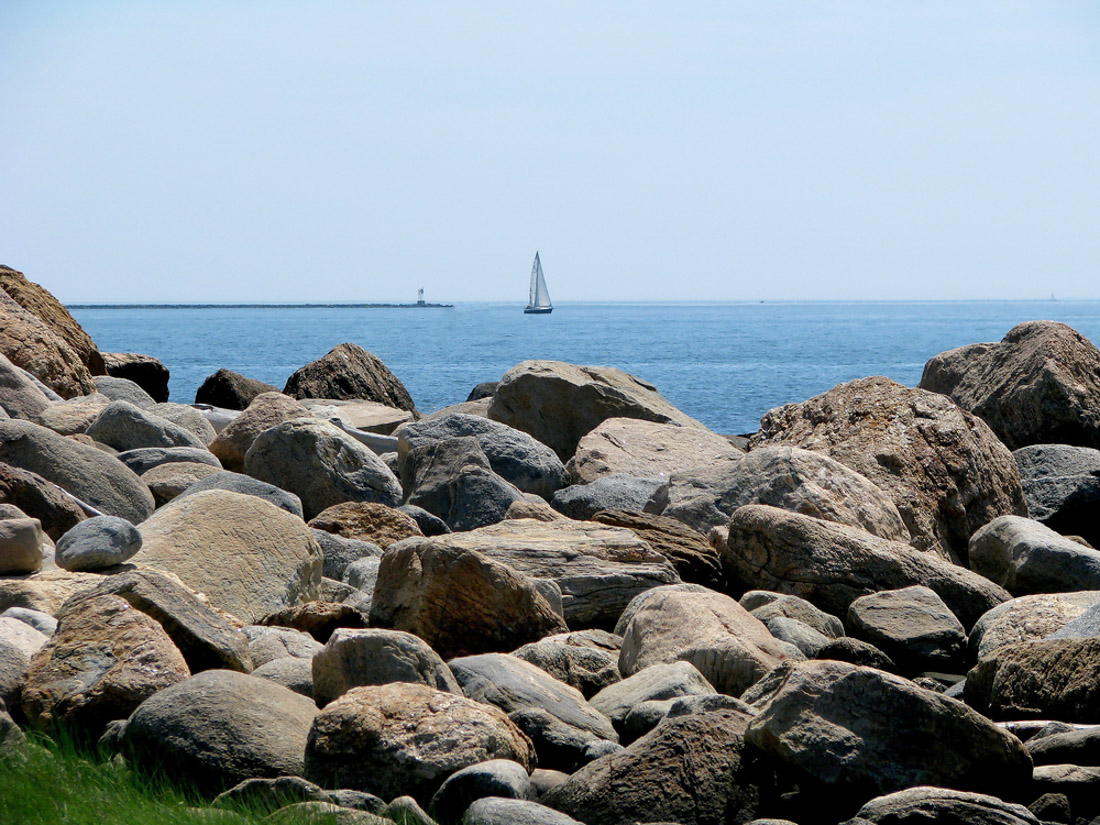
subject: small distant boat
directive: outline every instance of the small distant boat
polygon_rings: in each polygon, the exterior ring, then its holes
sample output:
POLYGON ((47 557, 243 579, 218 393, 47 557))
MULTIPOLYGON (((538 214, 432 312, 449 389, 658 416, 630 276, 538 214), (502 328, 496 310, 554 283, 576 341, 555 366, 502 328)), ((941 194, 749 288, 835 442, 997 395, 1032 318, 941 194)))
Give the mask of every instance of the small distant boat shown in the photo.
POLYGON ((549 314, 553 309, 546 285, 538 252, 536 252, 531 272, 529 305, 524 309, 524 314, 549 314))

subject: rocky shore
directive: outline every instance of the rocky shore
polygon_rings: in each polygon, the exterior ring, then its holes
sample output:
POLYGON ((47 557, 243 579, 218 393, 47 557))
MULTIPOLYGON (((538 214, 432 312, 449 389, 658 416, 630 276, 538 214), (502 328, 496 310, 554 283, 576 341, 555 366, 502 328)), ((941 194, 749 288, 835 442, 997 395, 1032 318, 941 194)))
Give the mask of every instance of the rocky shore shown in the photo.
MULTIPOLYGON (((273 825, 321 820, 353 825, 627 825, 631 823, 853 825, 1093 823, 1100 815, 1100 550, 1100 350, 1065 324, 1035 320, 1009 330, 1002 341, 931 354, 918 388, 871 376, 768 412, 749 439, 716 434, 669 403, 649 382, 609 367, 526 360, 446 409, 423 416, 396 375, 373 355, 348 342, 295 372, 281 389, 223 369, 208 377, 192 405, 168 401, 168 368, 149 355, 102 353, 48 291, 0 267, 0 765, 25 751, 28 734, 64 735, 140 770, 161 770, 196 787, 214 809, 242 799, 267 801, 273 825)), ((247 821, 225 809, 217 822, 247 821)))

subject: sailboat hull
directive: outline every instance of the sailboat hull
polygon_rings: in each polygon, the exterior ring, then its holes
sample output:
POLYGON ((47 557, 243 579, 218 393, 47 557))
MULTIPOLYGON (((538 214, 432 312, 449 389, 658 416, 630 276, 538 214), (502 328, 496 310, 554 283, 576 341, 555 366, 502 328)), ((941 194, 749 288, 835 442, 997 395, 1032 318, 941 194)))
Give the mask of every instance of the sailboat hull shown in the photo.
POLYGON ((553 307, 527 307, 523 310, 525 314, 551 314, 553 307))

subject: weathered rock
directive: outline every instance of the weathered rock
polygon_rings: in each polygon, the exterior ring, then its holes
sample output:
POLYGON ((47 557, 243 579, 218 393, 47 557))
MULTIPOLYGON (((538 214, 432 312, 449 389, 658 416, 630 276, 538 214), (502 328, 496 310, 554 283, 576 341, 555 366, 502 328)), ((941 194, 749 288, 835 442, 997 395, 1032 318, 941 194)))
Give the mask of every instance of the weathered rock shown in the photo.
POLYGON ((63 569, 73 571, 95 571, 121 564, 136 555, 142 546, 142 538, 138 531, 129 521, 113 516, 101 516, 84 520, 62 536, 57 542, 55 556, 57 565, 63 569))
POLYGON ((299 518, 303 517, 302 505, 298 496, 273 485, 242 474, 228 471, 222 471, 207 476, 193 483, 172 501, 177 501, 200 492, 211 490, 221 490, 258 497, 299 518))
POLYGON ((129 379, 104 375, 95 376, 94 381, 97 392, 107 397, 112 401, 125 400, 144 410, 152 410, 158 402, 138 384, 129 379))
POLYGON ((399 483, 387 466, 370 450, 332 425, 315 419, 298 419, 273 426, 257 436, 245 457, 245 473, 295 494, 301 499, 305 517, 312 518, 328 507, 346 501, 375 501, 392 506, 399 504, 402 495, 399 483))
POLYGON ((1084 589, 1100 589, 1100 551, 1091 549, 1064 537, 1036 521, 1016 516, 1001 516, 975 532, 970 541, 970 566, 978 573, 1004 587, 1014 595, 1078 591, 1084 589))
POLYGON ((1072 814, 1068 798, 1064 794, 1058 793, 1046 793, 1027 806, 1029 811, 1038 819, 1043 822, 1066 823, 1073 823, 1072 814))
POLYGON ((724 589, 725 582, 719 551, 711 546, 703 535, 675 519, 636 511, 616 510, 598 510, 592 517, 592 521, 632 530, 655 550, 670 561, 683 581, 698 583, 716 590, 724 589))
POLYGON ((382 558, 385 552, 378 548, 376 553, 373 552, 348 564, 343 571, 343 581, 356 590, 372 598, 376 587, 382 558))
POLYGON ((24 308, 6 292, 0 289, 0 352, 18 367, 26 370, 64 398, 89 394, 95 390, 90 372, 73 349, 46 323, 36 314, 24 308))
POLYGON ((52 615, 56 615, 66 598, 99 581, 101 577, 94 574, 84 573, 73 573, 56 568, 45 568, 31 575, 10 578, 0 577, 0 610, 5 610, 11 607, 19 607, 36 610, 52 615))
POLYGON ((928 670, 951 673, 960 672, 967 638, 962 625, 938 595, 927 587, 916 585, 910 587, 871 594, 855 599, 848 609, 847 626, 851 635, 874 644, 891 658, 903 672, 915 674, 928 670))
POLYGON ((1100 723, 1100 638, 1081 638, 1050 639, 1009 644, 997 649, 981 660, 967 675, 965 693, 966 703, 994 719, 1056 719, 1068 722, 1100 723))
POLYGON ((567 520, 548 522, 524 519, 506 521, 475 530, 414 541, 440 547, 476 551, 529 576, 553 579, 561 589, 565 622, 573 629, 591 627, 612 628, 622 611, 634 596, 657 585, 675 583, 679 580, 671 564, 629 530, 590 523, 567 520))
POLYGON ((839 618, 820 610, 811 603, 796 596, 758 590, 746 592, 739 600, 739 604, 765 623, 774 618, 783 617, 797 620, 829 638, 838 638, 845 635, 844 624, 839 618))
POLYGON ((158 506, 163 506, 177 497, 196 482, 223 471, 207 463, 187 462, 169 462, 157 466, 141 475, 141 479, 149 488, 158 506))
POLYGON ((611 418, 605 420, 581 438, 567 468, 573 483, 585 484, 609 475, 622 474, 640 477, 669 477, 674 473, 727 465, 739 461, 745 453, 725 437, 698 427, 688 427, 633 418, 611 418))
POLYGON ((862 595, 920 584, 935 591, 967 629, 985 612, 1010 597, 1005 590, 981 576, 930 554, 916 552, 908 545, 875 537, 861 530, 762 505, 748 505, 737 510, 731 520, 724 563, 729 584, 736 589, 763 589, 800 596, 828 613, 845 616, 851 602, 862 595))
POLYGON ((621 638, 602 630, 585 630, 550 636, 523 646, 514 651, 513 655, 542 669, 557 679, 579 690, 587 700, 604 688, 619 681, 618 660, 621 638))
POLYGON ((997 649, 1011 643, 1042 639, 1064 627, 1091 607, 1100 602, 1100 591, 1084 591, 1071 593, 1051 594, 1036 594, 1019 597, 996 606, 981 617, 971 630, 968 641, 969 657, 973 662, 984 658, 997 649))
POLYGON ((266 679, 309 698, 314 700, 314 689, 311 660, 294 657, 283 657, 268 662, 252 671, 252 675, 266 679))
POLYGON ((154 509, 154 499, 146 487, 134 473, 116 459, 95 448, 61 436, 43 427, 20 420, 2 420, 0 424, 0 461, 25 469, 44 478, 106 514, 122 517, 136 524, 148 517, 154 509))
POLYGON ((707 695, 715 693, 714 687, 692 663, 684 661, 678 661, 667 664, 661 663, 651 665, 601 690, 591 699, 590 704, 609 719, 622 732, 625 720, 632 709, 647 702, 658 700, 673 700, 684 696, 707 695))
POLYGON ((107 375, 132 381, 143 389, 157 402, 166 402, 169 397, 169 371, 162 362, 152 356, 135 353, 102 353, 107 375))
POLYGON ((7 712, 0 710, 0 761, 22 753, 26 746, 26 736, 7 712))
POLYGON ((274 812, 263 819, 264 825, 390 825, 391 820, 375 814, 350 808, 324 801, 308 801, 289 805, 274 812))
POLYGON ((274 392, 259 394, 245 410, 223 429, 209 445, 210 450, 228 471, 241 472, 244 468, 245 456, 259 434, 268 429, 286 421, 312 417, 308 409, 299 402, 281 393, 274 392))
POLYGON ((309 522, 310 527, 343 537, 373 544, 384 549, 395 542, 407 538, 424 535, 412 517, 396 509, 377 502, 344 502, 325 509, 309 522))
POLYGON ((1081 766, 1070 764, 1046 765, 1035 767, 1032 779, 1033 792, 1044 794, 1056 793, 1066 797, 1072 810, 1090 814, 1100 810, 1100 768, 1081 766))
POLYGON ((444 407, 432 413, 423 416, 422 419, 429 419, 442 418, 454 414, 475 415, 488 418, 488 411, 492 401, 491 396, 471 401, 461 402, 444 407))
POLYGON ((208 596, 212 605, 247 620, 256 620, 280 608, 319 597, 322 553, 309 528, 301 520, 257 497, 219 490, 193 494, 156 513, 139 527, 143 540, 142 563, 177 574, 184 583, 208 596))
MULTIPOLYGON (((321 419, 340 423, 357 431, 374 435, 390 435, 402 424, 416 420, 416 414, 412 411, 363 399, 307 399, 300 399, 313 415, 321 419)), ((364 443, 378 443, 375 439, 370 439, 364 443)))
POLYGON ((322 650, 314 656, 312 662, 315 697, 321 708, 358 686, 406 682, 426 685, 435 689, 461 695, 462 689, 447 665, 421 638, 402 631, 382 629, 356 630, 339 629, 335 632, 322 650))
POLYGON ((27 625, 48 637, 55 632, 57 623, 56 619, 48 614, 40 611, 17 607, 11 607, 0 612, 0 619, 15 619, 27 625))
POLYGON ((864 805, 848 825, 863 825, 867 823, 886 825, 917 825, 932 822, 942 825, 1040 825, 1040 821, 1025 806, 1007 802, 990 795, 934 787, 920 786, 899 791, 876 798, 864 805))
POLYGON ((272 779, 260 778, 246 780, 218 795, 212 802, 212 807, 224 807, 237 805, 273 809, 296 802, 311 801, 325 801, 330 792, 303 778, 296 776, 283 776, 272 779))
POLYGON ((416 522, 422 533, 426 536, 443 535, 451 531, 444 521, 420 507, 408 504, 404 504, 397 508, 401 512, 410 516, 416 522))
POLYGON ((553 521, 567 518, 565 515, 552 508, 548 502, 535 496, 525 495, 524 499, 515 501, 510 504, 505 514, 505 519, 518 519, 529 518, 541 521, 553 521))
POLYGON ((202 463, 221 471, 221 465, 217 458, 205 448, 189 447, 146 447, 120 452, 116 458, 140 476, 153 469, 162 465, 172 463, 202 463))
POLYGON ((718 691, 737 696, 789 656, 792 651, 781 646, 762 623, 731 598, 719 593, 685 592, 675 588, 658 588, 645 596, 645 601, 625 629, 619 663, 620 672, 625 676, 631 675, 653 664, 686 661, 692 663, 718 691))
POLYGON ((0 503, 15 506, 29 517, 37 519, 41 523, 43 531, 54 541, 86 517, 84 510, 60 487, 37 474, 8 464, 0 463, 0 503))
POLYGON ((64 402, 53 402, 39 386, 30 374, 21 368, 16 366, 2 354, 0 354, 0 406, 9 416, 37 421, 40 414, 55 404, 64 404, 64 402))
POLYGON ((343 343, 334 348, 321 358, 304 366, 291 375, 284 388, 284 393, 294 398, 345 399, 365 399, 412 412, 415 406, 405 387, 377 357, 353 343, 343 343))
POLYGON ((7 575, 31 573, 42 567, 43 551, 43 532, 40 522, 32 518, 8 518, 0 520, 0 575, 7 575))
POLYGON ((1011 450, 1033 444, 1057 443, 1100 448, 1100 352, 1087 338, 1064 324, 1052 321, 1029 321, 1013 327, 999 343, 978 343, 942 353, 932 358, 925 366, 919 386, 951 397, 959 406, 980 416, 1011 450))
POLYGON ((463 825, 582 825, 578 821, 560 812, 534 801, 506 798, 493 796, 479 799, 472 803, 466 811, 461 821, 463 825))
POLYGON ((1000 515, 1027 513, 1016 465, 1010 453, 981 419, 962 410, 943 395, 905 387, 880 376, 844 383, 808 401, 771 410, 761 419, 761 428, 752 440, 753 449, 765 444, 787 444, 821 452, 856 471, 883 490, 897 507, 917 549, 934 551, 945 558, 965 561, 969 536, 979 527, 1000 515))
POLYGON ((1085 609, 1082 613, 1044 638, 1086 638, 1100 636, 1100 607, 1094 604, 1085 609))
POLYGON ((267 392, 279 392, 278 388, 258 380, 249 378, 227 369, 222 368, 205 379, 196 392, 195 404, 207 404, 217 407, 234 410, 245 410, 258 395, 267 392))
POLYGON ((145 700, 160 690, 188 678, 190 672, 183 657, 159 624, 117 596, 105 595, 78 601, 60 612, 57 632, 32 660, 22 692, 22 710, 35 726, 47 729, 65 728, 77 735, 98 738, 107 722, 114 719, 125 719, 145 700))
POLYGON ((464 812, 474 801, 487 797, 533 801, 535 795, 526 769, 518 763, 510 760, 491 760, 464 768, 447 778, 431 800, 431 809, 437 820, 443 825, 458 825, 464 812))
POLYGON ((1097 524, 1095 514, 1100 506, 1100 450, 1060 444, 1038 444, 1016 450, 1013 454, 1019 470, 1030 517, 1062 534, 1082 536, 1095 546, 1100 543, 1100 528, 1097 524))
POLYGON ((140 408, 126 401, 112 401, 87 428, 86 433, 95 440, 121 451, 125 451, 145 447, 191 447, 201 449, 205 447, 202 440, 189 431, 151 412, 140 408))
POLYGON ((311 528, 321 548, 323 555, 323 576, 335 579, 342 579, 350 565, 364 558, 373 557, 380 561, 383 551, 379 546, 368 542, 344 538, 321 529, 311 528))
POLYGON ((360 611, 349 605, 338 602, 314 600, 281 609, 264 617, 258 624, 266 626, 287 627, 307 633, 322 644, 326 643, 334 632, 339 628, 362 629, 366 627, 366 619, 360 611))
POLYGON ((140 766, 158 767, 169 775, 185 776, 205 793, 216 793, 254 777, 302 776, 307 737, 318 709, 310 699, 265 679, 228 671, 211 669, 152 695, 132 714, 122 736, 124 748, 140 766))
POLYGON ((391 545, 382 558, 371 607, 370 620, 372 625, 411 632, 422 638, 445 659, 464 653, 511 650, 523 644, 568 629, 527 576, 475 550, 445 544, 439 539, 413 538, 391 545))
POLYGON ((666 721, 622 751, 592 762, 546 793, 542 801, 582 821, 604 825, 630 825, 637 822, 676 822, 685 825, 710 825, 751 820, 759 804, 762 785, 767 787, 766 771, 745 744, 744 738, 748 716, 737 711, 723 710, 686 716, 666 721))
POLYGON ((201 411, 189 405, 166 402, 156 404, 150 412, 161 417, 192 433, 205 445, 211 443, 218 433, 201 411))
POLYGON ((915 786, 928 785, 993 794, 1014 794, 1030 777, 1031 761, 1019 740, 960 702, 921 688, 905 679, 876 670, 834 661, 810 661, 779 667, 743 698, 760 710, 748 725, 746 739, 787 770, 803 791, 818 789, 819 816, 830 806, 842 813, 875 796, 915 786))
POLYGON ((323 645, 314 639, 310 634, 290 628, 250 625, 241 629, 248 641, 249 654, 255 666, 259 667, 282 658, 299 658, 310 661, 323 649, 323 645))
POLYGON ((1088 766, 1100 766, 1100 727, 1088 727, 1080 729, 1073 729, 1059 733, 1032 737, 1024 744, 1036 765, 1069 764, 1088 766))
POLYGON ((313 724, 306 748, 306 777, 323 786, 361 790, 386 798, 407 794, 426 802, 448 776, 465 767, 492 759, 512 759, 529 771, 533 766, 533 753, 530 741, 499 709, 450 693, 415 684, 395 683, 389 685, 356 687, 321 710, 313 724))
POLYGON ((808 625, 798 620, 782 616, 777 616, 768 620, 765 624, 768 630, 776 639, 794 646, 807 658, 815 658, 821 649, 830 643, 831 639, 808 625))
POLYGON ((90 425, 111 402, 107 396, 97 392, 90 395, 75 397, 67 400, 52 402, 32 416, 23 416, 62 435, 73 435, 85 432, 90 425))
POLYGON ((643 478, 619 474, 602 477, 588 484, 578 484, 563 488, 554 494, 551 504, 557 510, 573 520, 590 520, 595 513, 604 510, 642 511, 655 493, 665 481, 658 477, 643 478))

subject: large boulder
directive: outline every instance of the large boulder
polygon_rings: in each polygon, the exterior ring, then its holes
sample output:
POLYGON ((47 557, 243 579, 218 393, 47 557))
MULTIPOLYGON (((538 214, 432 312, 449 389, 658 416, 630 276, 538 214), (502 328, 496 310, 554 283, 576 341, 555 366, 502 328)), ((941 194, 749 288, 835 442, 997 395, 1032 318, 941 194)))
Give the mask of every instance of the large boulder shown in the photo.
POLYGON ((102 595, 77 601, 60 612, 57 631, 32 660, 22 692, 22 709, 27 718, 36 726, 47 729, 65 728, 78 736, 97 739, 109 721, 126 718, 145 700, 157 692, 189 677, 190 672, 183 657, 159 624, 117 596, 102 595))
POLYGON ((675 583, 680 580, 672 565, 629 530, 591 523, 566 520, 543 522, 532 519, 512 519, 476 530, 411 541, 464 551, 475 551, 529 576, 552 579, 561 590, 564 618, 572 630, 593 627, 611 629, 626 606, 634 596, 657 585, 675 583))
POLYGON ((113 401, 123 400, 133 404, 141 409, 152 410, 158 403, 148 392, 132 380, 125 378, 104 375, 94 377, 96 391, 113 401))
POLYGON ((489 417, 528 433, 541 442, 551 447, 564 462, 572 457, 581 438, 608 418, 634 418, 695 428, 706 429, 702 424, 686 415, 661 396, 653 385, 634 376, 613 368, 572 365, 564 362, 532 360, 523 362, 509 370, 502 378, 489 408, 489 417))
POLYGON ((408 794, 426 804, 448 776, 468 766, 493 759, 513 759, 529 771, 534 767, 534 754, 530 741, 500 709, 419 684, 395 683, 389 685, 356 687, 327 706, 317 716, 310 731, 305 751, 306 777, 324 787, 360 790, 389 799, 408 794))
POLYGON ((188 430, 151 412, 140 408, 126 401, 119 401, 110 403, 87 428, 86 433, 95 440, 121 451, 147 447, 188 447, 204 449, 205 445, 201 439, 188 430))
POLYGON ((141 475, 141 479, 149 488, 158 507, 167 504, 188 489, 196 482, 221 471, 207 463, 191 462, 169 462, 158 466, 141 475))
MULTIPOLYGON (((90 395, 76 397, 66 400, 51 402, 32 417, 26 417, 62 435, 72 435, 84 433, 88 427, 112 401, 105 395, 97 392, 90 395)), ((6 410, 8 405, 4 404, 6 410)))
POLYGON ((412 517, 394 508, 375 502, 344 502, 325 509, 309 522, 309 526, 314 529, 361 542, 368 542, 384 549, 397 541, 423 535, 421 529, 412 517))
POLYGON ((569 483, 565 467, 552 450, 526 433, 501 423, 479 416, 460 414, 454 414, 443 417, 423 420, 403 425, 397 431, 399 460, 403 462, 411 449, 430 443, 452 438, 474 437, 487 459, 492 471, 525 493, 533 493, 549 500, 556 491, 569 483))
POLYGON ((529 577, 474 549, 442 543, 439 539, 413 538, 391 545, 382 558, 371 606, 370 619, 372 625, 407 631, 421 637, 446 659, 459 654, 511 650, 523 644, 567 629, 561 617, 557 615, 529 577))
POLYGON ((551 501, 553 508, 569 518, 579 520, 590 520, 596 512, 609 509, 642 511, 665 483, 661 477, 644 478, 621 474, 601 477, 591 483, 571 485, 556 492, 551 501))
POLYGON ((231 671, 208 670, 152 695, 133 712, 122 733, 122 748, 142 768, 158 768, 167 776, 184 776, 202 792, 213 795, 254 777, 303 776, 306 741, 317 710, 313 701, 271 681, 231 671))
POLYGON ((57 485, 32 472, 8 464, 0 463, 0 503, 15 506, 26 515, 39 521, 43 530, 54 542, 88 516, 73 498, 57 485))
POLYGON ((16 366, 7 358, 0 353, 0 407, 8 416, 30 420, 38 420, 38 416, 50 407, 56 405, 64 405, 64 402, 53 402, 30 373, 16 366))
POLYGON ((875 645, 894 661, 902 672, 915 674, 923 671, 960 672, 967 640, 966 634, 960 622, 933 590, 920 584, 900 589, 868 594, 853 601, 847 612, 847 627, 850 635, 875 645))
MULTIPOLYGON (((306 398, 301 400, 314 416, 365 434, 390 436, 401 425, 418 419, 416 412, 364 399, 324 399, 306 398)), ((379 445, 384 443, 397 445, 388 439, 374 439, 369 437, 364 439, 364 443, 379 445)))
POLYGON ((701 696, 712 695, 716 692, 714 687, 698 669, 689 662, 681 660, 670 663, 661 663, 650 665, 623 679, 607 686, 592 697, 590 705, 611 720, 617 729, 622 731, 627 717, 634 708, 648 702, 673 700, 687 696, 701 696))
POLYGON ((724 526, 737 508, 749 504, 764 504, 839 523, 861 528, 875 535, 897 541, 909 541, 910 535, 897 508, 886 493, 861 474, 824 454, 786 445, 764 445, 752 450, 739 461, 715 468, 686 471, 670 477, 667 487, 661 490, 647 507, 684 522, 705 534, 713 526, 724 526))
POLYGON ((157 402, 166 402, 169 397, 169 371, 162 362, 152 356, 135 353, 102 353, 107 375, 114 378, 126 379, 135 383, 148 393, 157 402))
POLYGON ((846 616, 850 604, 861 595, 923 584, 937 593, 967 629, 987 611, 1010 597, 1007 591, 982 576, 927 553, 918 552, 908 545, 879 538, 861 530, 762 505, 750 505, 737 509, 731 520, 724 562, 730 586, 744 590, 763 589, 802 597, 832 615, 846 616))
POLYGON ((45 613, 52 616, 57 614, 66 600, 71 596, 100 581, 102 577, 96 574, 86 573, 74 573, 54 567, 45 567, 34 574, 15 577, 0 577, 0 612, 12 607, 20 607, 45 613))
POLYGON ((331 424, 314 419, 297 419, 273 426, 258 435, 245 456, 244 469, 247 474, 295 494, 301 501, 306 518, 312 518, 328 507, 346 501, 375 501, 392 506, 401 504, 401 487, 391 470, 369 449, 331 424))
POLYGON ((378 358, 355 344, 343 343, 329 351, 325 356, 302 367, 290 376, 284 388, 284 393, 298 399, 312 398, 321 399, 365 399, 409 411, 416 410, 413 400, 404 386, 378 358))
POLYGON ((304 517, 300 499, 294 494, 267 483, 243 474, 227 471, 220 471, 206 476, 194 482, 173 499, 173 503, 198 493, 211 490, 221 490, 258 497, 300 518, 304 517))
POLYGON ((848 814, 871 798, 914 786, 928 785, 1000 795, 1014 795, 1030 780, 1032 761, 1019 740, 961 702, 919 687, 906 679, 869 668, 833 661, 808 661, 778 668, 744 697, 760 711, 749 723, 745 738, 787 772, 804 793, 817 794, 814 804, 848 814))
POLYGON ((574 483, 586 484, 607 475, 622 474, 644 477, 668 477, 678 472, 725 466, 738 462, 745 453, 725 437, 699 427, 688 427, 633 418, 611 418, 605 420, 581 438, 567 468, 574 483))
POLYGON ((159 511, 139 526, 144 544, 139 559, 145 565, 174 573, 188 586, 207 595, 212 605, 244 619, 254 621, 282 607, 319 598, 322 561, 321 549, 309 528, 298 518, 257 497, 220 490, 212 490, 189 496, 159 511))
POLYGON ((141 522, 153 512, 154 500, 148 489, 132 471, 116 459, 94 447, 69 439, 29 422, 11 419, 0 421, 0 461, 13 465, 37 474, 106 514, 122 517, 135 524, 141 522))
POLYGON ((1100 551, 1082 545, 1064 537, 1036 521, 1016 516, 1002 516, 983 526, 971 536, 969 556, 971 568, 1015 595, 1100 589, 1100 551))
POLYGON ((981 419, 961 409, 943 395, 903 386, 881 376, 845 383, 807 401, 774 409, 766 413, 752 442, 753 449, 764 444, 787 444, 821 452, 860 473, 886 493, 897 507, 917 549, 930 550, 947 559, 965 561, 969 535, 995 517, 1008 514, 1027 515, 1016 464, 1008 450, 981 419))
POLYGON ((71 346, 36 314, 24 308, 4 290, 0 289, 0 353, 6 356, 13 364, 26 370, 63 398, 89 394, 96 390, 91 373, 71 346))
POLYGON ((609 509, 597 511, 590 519, 595 522, 630 529, 655 550, 670 561, 683 581, 701 584, 716 590, 724 589, 725 581, 719 552, 706 540, 705 536, 675 519, 634 511, 609 509))
POLYGON ((796 620, 828 638, 839 638, 845 635, 844 624, 838 617, 822 611, 806 600, 796 596, 758 590, 746 592, 739 601, 740 605, 766 624, 773 619, 782 618, 796 620))
POLYGON ((209 445, 209 449, 228 471, 241 472, 244 467, 245 456, 259 434, 268 429, 286 421, 312 417, 308 409, 296 400, 277 392, 265 392, 255 397, 248 407, 222 430, 209 445))
POLYGON ((556 678, 577 689, 588 699, 606 687, 619 681, 618 660, 621 638, 605 631, 597 630, 584 630, 549 636, 516 649, 513 655, 542 669, 556 678))
POLYGON ((1052 321, 1029 321, 1013 327, 999 343, 979 343, 938 354, 926 363, 919 387, 949 396, 961 407, 981 417, 1011 450, 1033 444, 1057 443, 1100 448, 1100 351, 1088 339, 1065 324, 1052 321))
POLYGON ((151 412, 194 434, 204 445, 208 445, 217 436, 217 431, 201 410, 189 405, 169 402, 157 403, 152 409, 151 412))
POLYGON ((995 796, 927 786, 920 786, 877 797, 864 805, 847 825, 923 825, 932 822, 942 825, 1041 825, 1040 820, 1025 806, 1003 801, 995 796))
POLYGON ((995 650, 1008 644, 1045 638, 1066 627, 1100 602, 1100 591, 1081 591, 1053 594, 1035 594, 1018 597, 996 606, 983 615, 973 627, 968 637, 969 657, 973 662, 984 658, 995 650))
POLYGON ((266 392, 279 392, 278 388, 258 380, 249 378, 227 369, 222 368, 205 379, 196 392, 195 404, 207 404, 220 408, 234 410, 245 410, 257 396, 266 392))
MULTIPOLYGON (((458 825, 464 812, 476 800, 491 797, 500 799, 533 801, 536 795, 527 772, 519 763, 508 760, 490 760, 457 771, 445 780, 430 802, 433 815, 444 825, 458 825)), ((513 820, 507 819, 508 825, 512 825, 513 820)))
POLYGON ((1100 524, 1094 516, 1100 509, 1100 450, 1059 444, 1040 444, 1017 449, 1013 454, 1019 470, 1030 517, 1062 534, 1082 536, 1095 546, 1100 545, 1100 524))
POLYGON ((84 520, 61 537, 56 543, 55 559, 58 566, 69 571, 95 571, 115 566, 129 560, 141 549, 141 535, 129 521, 112 516, 100 516, 84 520))
POLYGON ((718 691, 738 696, 792 654, 792 650, 777 641, 764 625, 730 597, 716 592, 692 592, 673 587, 655 589, 641 596, 642 603, 625 629, 619 663, 620 672, 626 677, 654 664, 687 661, 694 665, 718 691))
POLYGON ((179 463, 202 463, 220 471, 221 465, 218 459, 206 449, 186 446, 174 447, 151 447, 137 448, 120 452, 116 457, 140 476, 161 465, 179 463))

